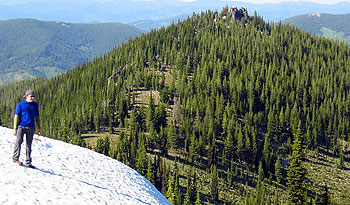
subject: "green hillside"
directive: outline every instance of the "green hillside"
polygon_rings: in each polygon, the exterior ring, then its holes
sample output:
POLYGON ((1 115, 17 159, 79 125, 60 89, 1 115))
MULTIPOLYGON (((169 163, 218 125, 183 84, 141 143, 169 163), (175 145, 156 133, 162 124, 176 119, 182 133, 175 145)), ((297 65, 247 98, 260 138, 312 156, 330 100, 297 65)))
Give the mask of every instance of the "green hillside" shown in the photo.
POLYGON ((311 33, 331 39, 345 41, 350 45, 350 14, 335 15, 331 14, 317 13, 313 13, 315 14, 301 15, 283 20, 283 23, 293 25, 311 33))
MULTIPOLYGON (((118 160, 135 169, 146 177, 175 204, 281 204, 297 200, 318 204, 327 204, 329 198, 333 204, 346 204, 350 199, 349 167, 350 103, 350 48, 344 43, 317 37, 289 25, 266 23, 258 15, 248 17, 243 10, 237 11, 225 8, 220 13, 209 11, 196 14, 186 20, 135 38, 101 57, 77 66, 67 73, 35 85, 28 83, 36 92, 36 99, 39 103, 42 131, 43 135, 93 149, 118 160)), ((12 126, 14 107, 25 91, 14 83, 0 88, 0 97, 10 96, 15 90, 17 94, 7 102, 0 102, 0 118, 3 126, 12 126)))
POLYGON ((37 77, 44 77, 48 78, 67 71, 76 66, 94 58, 96 56, 101 56, 131 38, 141 35, 143 31, 124 24, 116 23, 83 24, 43 21, 32 19, 16 19, 12 20, 0 21, 0 41, 1 45, 0 52, 0 85, 9 82, 26 78, 37 77))

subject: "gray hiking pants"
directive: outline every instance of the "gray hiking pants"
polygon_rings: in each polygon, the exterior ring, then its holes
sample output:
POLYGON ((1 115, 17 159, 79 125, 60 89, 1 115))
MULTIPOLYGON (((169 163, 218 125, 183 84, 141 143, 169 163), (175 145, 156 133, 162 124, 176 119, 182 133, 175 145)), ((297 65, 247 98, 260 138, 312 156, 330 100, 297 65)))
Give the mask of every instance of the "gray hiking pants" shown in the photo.
POLYGON ((17 130, 17 137, 14 148, 13 159, 14 161, 19 159, 21 148, 21 146, 23 142, 24 134, 26 135, 26 164, 31 163, 32 159, 31 158, 31 149, 33 138, 33 136, 35 131, 35 127, 25 127, 19 126, 17 130))

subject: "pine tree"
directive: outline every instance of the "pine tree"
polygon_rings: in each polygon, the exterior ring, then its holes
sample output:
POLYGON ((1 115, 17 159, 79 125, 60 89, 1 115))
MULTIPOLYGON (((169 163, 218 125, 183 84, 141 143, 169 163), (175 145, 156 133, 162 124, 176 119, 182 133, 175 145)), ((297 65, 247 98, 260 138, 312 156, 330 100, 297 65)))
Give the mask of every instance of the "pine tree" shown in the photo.
POLYGON ((198 140, 196 136, 195 130, 193 130, 192 135, 190 137, 189 153, 189 157, 191 162, 195 162, 198 158, 199 155, 198 140))
POLYGON ((234 163, 233 159, 231 159, 231 163, 230 167, 228 171, 227 178, 229 186, 232 187, 234 179, 234 163))
POLYGON ((263 167, 262 164, 261 160, 259 164, 258 175, 258 180, 256 188, 256 200, 257 204, 263 204, 264 200, 264 193, 265 191, 263 183, 264 175, 263 167))
POLYGON ((134 169, 136 168, 136 164, 137 158, 136 160, 137 154, 137 143, 135 139, 133 138, 132 138, 130 143, 131 143, 130 149, 129 152, 130 159, 129 160, 129 166, 133 168, 134 169))
POLYGON ((211 138, 208 150, 208 165, 211 166, 217 163, 217 156, 216 149, 215 136, 212 135, 211 138))
POLYGON ((225 166, 227 158, 226 160, 226 158, 225 149, 223 149, 222 153, 221 162, 222 166, 225 166))
POLYGON ((218 189, 218 171, 216 165, 212 165, 210 171, 211 169, 211 176, 210 189, 210 193, 212 200, 217 201, 218 199, 219 194, 218 189))
POLYGON ((162 189, 162 169, 160 157, 159 158, 156 154, 154 157, 154 169, 153 167, 154 173, 155 186, 161 193, 162 189))
POLYGON ((197 205, 201 205, 202 204, 201 201, 199 191, 199 189, 197 189, 196 198, 196 200, 194 204, 197 205))
POLYGON ((160 127, 160 131, 159 133, 156 142, 157 140, 157 148, 160 149, 162 155, 167 154, 167 133, 166 129, 162 126, 160 127))
POLYGON ((265 172, 265 176, 268 176, 270 164, 270 157, 271 155, 269 147, 270 147, 269 144, 270 146, 270 141, 268 136, 266 136, 264 140, 264 144, 262 152, 263 166, 265 172))
POLYGON ((163 157, 162 164, 162 169, 161 174, 162 172, 161 179, 161 191, 164 195, 165 194, 166 188, 166 180, 167 172, 165 160, 163 157))
POLYGON ((94 149, 94 151, 98 152, 99 153, 103 154, 107 156, 109 156, 109 149, 110 145, 109 138, 107 137, 104 138, 104 140, 102 137, 98 138, 97 143, 94 149))
POLYGON ((136 169, 141 175, 145 176, 147 172, 146 173, 147 165, 149 162, 146 151, 146 149, 144 137, 141 137, 140 142, 138 145, 138 147, 136 155, 136 169))
POLYGON ((282 170, 280 159, 280 158, 278 155, 275 165, 275 174, 276 180, 279 184, 280 183, 283 176, 282 177, 282 172, 281 168, 282 170))
POLYGON ((192 172, 192 171, 191 169, 188 173, 187 181, 186 194, 184 200, 184 204, 192 205, 193 203, 192 198, 193 192, 192 194, 193 187, 191 174, 192 172))
POLYGON ((113 134, 113 125, 112 116, 109 116, 109 134, 113 134))
POLYGON ((182 200, 182 196, 179 186, 180 186, 179 183, 179 173, 178 169, 176 169, 175 182, 174 192, 175 196, 174 201, 174 205, 181 205, 182 200))
POLYGON ((231 160, 233 158, 234 146, 233 142, 233 138, 230 131, 227 134, 224 144, 224 150, 223 150, 225 154, 227 160, 231 160))
POLYGON ((173 187, 173 185, 171 177, 169 177, 168 181, 167 185, 168 183, 168 187, 165 197, 166 195, 166 197, 169 201, 169 203, 170 201, 173 205, 175 200, 175 195, 173 187))
POLYGON ((287 183, 288 189, 287 191, 288 197, 287 199, 289 204, 298 204, 302 205, 302 204, 306 203, 306 199, 305 192, 306 192, 305 179, 307 172, 304 163, 305 159, 303 138, 304 140, 303 132, 301 128, 301 122, 299 122, 299 126, 295 134, 293 146, 290 166, 288 168, 287 178, 288 182, 287 183))
POLYGON ((94 151, 95 151, 102 154, 104 151, 104 141, 102 137, 101 137, 97 139, 97 142, 95 148, 94 146, 94 151))
POLYGON ((151 157, 148 158, 147 173, 146 178, 153 184, 155 184, 154 176, 153 165, 151 157))
POLYGON ((340 154, 339 160, 337 164, 338 169, 344 169, 345 168, 344 159, 344 155, 342 151, 340 154))
POLYGON ((104 141, 103 145, 104 143, 104 148, 103 153, 104 155, 109 156, 110 145, 110 141, 108 136, 106 137, 105 137, 104 141))
POLYGON ((186 205, 192 205, 193 203, 192 204, 190 197, 191 199, 190 192, 187 191, 185 196, 183 204, 186 205))
POLYGON ((155 120, 155 103, 151 92, 150 95, 150 99, 149 104, 147 110, 147 119, 146 117, 147 127, 149 131, 151 128, 151 127, 155 128, 155 124, 154 126, 155 120))

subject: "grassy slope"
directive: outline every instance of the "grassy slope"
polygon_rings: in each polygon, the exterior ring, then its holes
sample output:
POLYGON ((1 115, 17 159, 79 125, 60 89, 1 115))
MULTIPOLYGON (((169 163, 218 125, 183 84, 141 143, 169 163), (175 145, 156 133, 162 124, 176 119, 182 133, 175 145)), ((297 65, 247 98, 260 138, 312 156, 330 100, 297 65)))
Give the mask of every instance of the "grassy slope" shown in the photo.
MULTIPOLYGON (((308 185, 309 191, 313 192, 320 193, 326 184, 329 189, 330 194, 332 201, 336 204, 343 204, 350 201, 350 180, 349 182, 350 174, 349 170, 350 163, 345 161, 345 169, 338 169, 337 164, 339 161, 339 157, 337 157, 323 149, 322 148, 318 154, 314 152, 309 152, 307 156, 308 160, 307 166, 308 168, 308 177, 309 181, 308 185)), ((349 144, 345 145, 349 147, 349 144)))

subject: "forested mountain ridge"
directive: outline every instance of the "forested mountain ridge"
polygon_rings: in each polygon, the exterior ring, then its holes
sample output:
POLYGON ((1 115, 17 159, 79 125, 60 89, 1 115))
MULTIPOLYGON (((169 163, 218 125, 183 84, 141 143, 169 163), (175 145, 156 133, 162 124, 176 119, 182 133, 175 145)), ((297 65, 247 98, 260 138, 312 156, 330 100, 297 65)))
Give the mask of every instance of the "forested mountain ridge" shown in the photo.
POLYGON ((128 40, 142 34, 144 31, 135 28, 124 24, 118 23, 83 24, 34 20, 36 19, 11 19, 13 20, 0 21, 0 37, 1 41, 0 56, 0 84, 32 77, 51 77, 67 71, 76 66, 103 54, 110 51, 118 45, 128 40))
POLYGON ((311 33, 312 34, 316 34, 328 38, 338 40, 343 40, 350 45, 350 26, 348 22, 350 21, 350 14, 338 14, 338 15, 322 13, 314 13, 310 14, 300 15, 283 20, 283 23, 287 23, 295 26, 311 33))
MULTIPOLYGON (((209 11, 194 15, 186 20, 133 39, 118 47, 110 53, 79 66, 67 73, 45 82, 36 88, 36 95, 40 105, 43 135, 84 146, 85 142, 80 135, 85 133, 109 131, 110 136, 98 139, 94 149, 119 160, 132 167, 145 176, 175 204, 193 204, 197 199, 209 203, 238 203, 259 204, 266 201, 275 204, 286 203, 291 191, 286 192, 292 175, 286 173, 290 164, 294 165, 292 156, 296 155, 298 142, 311 153, 322 158, 327 155, 341 159, 336 172, 347 175, 348 144, 350 115, 349 109, 350 99, 350 49, 346 44, 315 37, 292 26, 265 22, 258 15, 247 17, 241 9, 236 17, 234 9, 225 8, 220 12, 209 11), (146 93, 147 98, 142 101, 139 96, 146 93), (145 153, 154 154, 154 158, 145 153)), ((338 188, 332 187, 333 181, 329 180, 326 185, 307 175, 307 201, 323 201, 323 187, 328 187, 332 200, 337 203, 345 203, 349 198, 347 183, 338 188)), ((11 127, 14 105, 24 93, 19 93, 12 103, 0 105, 1 123, 11 127)), ((327 163, 317 161, 308 154, 306 160, 310 166, 327 163)), ((328 161, 332 168, 337 166, 328 161)))

